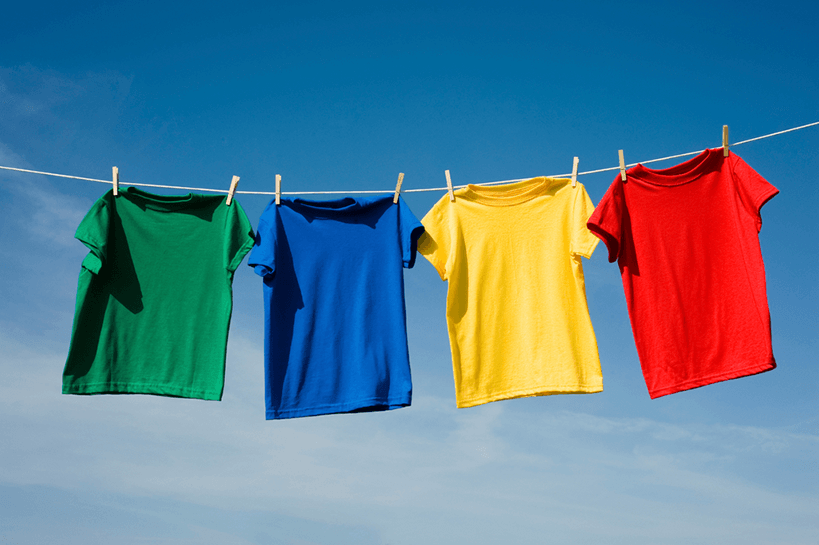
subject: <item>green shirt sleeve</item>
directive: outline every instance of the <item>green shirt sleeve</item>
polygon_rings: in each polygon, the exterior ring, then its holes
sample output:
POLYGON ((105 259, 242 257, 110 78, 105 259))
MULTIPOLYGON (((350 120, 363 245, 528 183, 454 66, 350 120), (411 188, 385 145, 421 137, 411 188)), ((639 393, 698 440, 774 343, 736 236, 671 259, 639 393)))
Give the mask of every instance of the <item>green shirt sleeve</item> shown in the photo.
POLYGON ((251 224, 246 214, 238 201, 234 199, 231 206, 227 206, 228 210, 226 215, 225 236, 225 265, 228 271, 234 272, 238 267, 245 256, 253 246, 255 239, 251 224))
POLYGON ((107 259, 109 232, 112 205, 110 201, 113 197, 111 190, 94 204, 76 230, 75 237, 89 248, 89 253, 82 262, 82 267, 95 274, 99 274, 107 259))

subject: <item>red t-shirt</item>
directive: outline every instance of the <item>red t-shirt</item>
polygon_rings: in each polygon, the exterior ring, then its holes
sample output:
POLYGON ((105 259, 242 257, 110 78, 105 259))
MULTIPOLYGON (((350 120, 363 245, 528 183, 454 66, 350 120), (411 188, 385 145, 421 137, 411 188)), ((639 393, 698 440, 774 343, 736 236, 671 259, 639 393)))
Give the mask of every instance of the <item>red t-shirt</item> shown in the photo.
POLYGON ((606 243, 610 262, 618 260, 637 350, 651 398, 774 369, 776 365, 772 351, 764 268, 758 236, 762 223, 759 209, 779 191, 732 152, 727 158, 719 148, 705 151, 678 166, 656 171, 639 165, 628 170, 626 183, 618 174, 588 222, 588 228, 606 243))

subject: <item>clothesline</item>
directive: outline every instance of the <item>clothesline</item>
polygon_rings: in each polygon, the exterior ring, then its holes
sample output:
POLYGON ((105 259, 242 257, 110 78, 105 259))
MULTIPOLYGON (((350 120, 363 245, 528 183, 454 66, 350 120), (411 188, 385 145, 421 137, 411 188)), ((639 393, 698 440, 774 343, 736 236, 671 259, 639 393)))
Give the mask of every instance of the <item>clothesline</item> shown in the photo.
MULTIPOLYGON (((280 195, 312 195, 349 194, 391 194, 395 192, 394 188, 387 190, 319 191, 282 191, 280 195)), ((105 180, 4 166, 0 166, 0 169, 56 177, 111 184, 113 180, 105 180)), ((228 189, 218 189, 143 183, 121 181, 120 184, 145 187, 175 189, 219 193, 229 193, 228 189)), ((819 121, 744 140, 729 145, 732 147, 819 125, 819 121)), ((665 157, 626 164, 627 168, 642 164, 646 164, 700 154, 704 149, 692 152, 678 154, 665 157)), ((400 193, 415 193, 437 191, 447 191, 448 187, 436 187, 434 188, 402 189, 400 193)), ((535 176, 530 177, 473 184, 484 186, 504 184, 530 179, 535 176)), ((578 172, 577 176, 620 170, 619 166, 578 172)), ((235 194, 275 196, 276 192, 264 191, 245 191, 237 190, 235 194)), ((548 175, 552 178, 569 178, 572 173, 548 175)), ((453 185, 453 189, 467 187, 467 183, 462 185, 453 185)))

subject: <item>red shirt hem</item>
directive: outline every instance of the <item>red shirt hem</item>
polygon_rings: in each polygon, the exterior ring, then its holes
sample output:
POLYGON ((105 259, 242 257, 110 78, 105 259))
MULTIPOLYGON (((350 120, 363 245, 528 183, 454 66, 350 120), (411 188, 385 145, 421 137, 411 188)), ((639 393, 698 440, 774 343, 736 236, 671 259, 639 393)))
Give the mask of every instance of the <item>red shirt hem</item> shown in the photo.
POLYGON ((716 383, 729 380, 762 373, 776 368, 776 363, 773 359, 763 364, 746 367, 732 371, 686 381, 672 386, 662 388, 649 392, 651 399, 655 399, 659 397, 716 383))

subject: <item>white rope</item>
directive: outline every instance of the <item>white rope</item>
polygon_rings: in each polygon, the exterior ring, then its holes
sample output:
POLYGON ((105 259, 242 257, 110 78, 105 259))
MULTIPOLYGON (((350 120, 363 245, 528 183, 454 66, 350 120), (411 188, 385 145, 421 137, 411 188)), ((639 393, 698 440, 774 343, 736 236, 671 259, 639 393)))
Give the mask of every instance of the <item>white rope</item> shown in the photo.
MULTIPOLYGON (((322 195, 341 194, 345 195, 354 194, 393 194, 395 189, 383 190, 324 191, 282 191, 281 195, 322 195)), ((121 180, 119 184, 144 187, 176 189, 227 194, 230 190, 130 182, 121 180)), ((25 169, 5 166, 0 166, 0 169, 56 177, 88 181, 108 184, 112 184, 112 180, 105 180, 25 169)), ((818 121, 773 133, 744 140, 730 145, 732 147, 819 125, 818 121)), ((691 152, 627 164, 627 168, 641 164, 645 164, 696 155, 705 150, 691 152)), ((533 178, 538 176, 498 181, 486 182, 472 185, 489 186, 517 182, 533 178)), ((400 191, 402 193, 410 193, 440 191, 448 191, 447 187, 408 189, 400 191)), ((578 172, 577 176, 613 171, 618 171, 620 166, 578 172)), ((256 195, 275 195, 275 192, 248 191, 235 191, 235 194, 256 195)), ((570 178, 571 173, 546 176, 552 178, 570 178)), ((468 184, 452 186, 458 188, 467 187, 468 184)))
POLYGON ((733 146, 739 145, 762 139, 767 138, 802 129, 817 125, 819 125, 819 122, 812 123, 796 127, 784 130, 766 135, 749 139, 735 143, 733 146))

